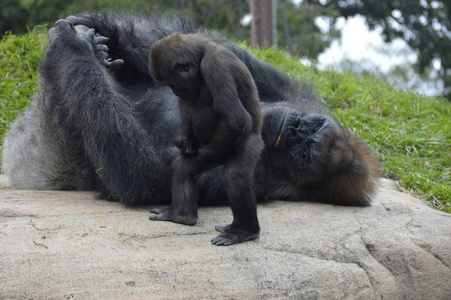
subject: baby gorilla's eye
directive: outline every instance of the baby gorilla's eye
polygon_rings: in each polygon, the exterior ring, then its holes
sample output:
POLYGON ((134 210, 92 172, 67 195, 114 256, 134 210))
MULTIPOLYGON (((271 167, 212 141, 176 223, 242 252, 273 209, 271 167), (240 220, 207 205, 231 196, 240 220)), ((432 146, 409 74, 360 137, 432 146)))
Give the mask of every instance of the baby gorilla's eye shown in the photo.
POLYGON ((189 63, 176 63, 174 66, 174 70, 181 72, 189 72, 190 68, 190 67, 189 63))

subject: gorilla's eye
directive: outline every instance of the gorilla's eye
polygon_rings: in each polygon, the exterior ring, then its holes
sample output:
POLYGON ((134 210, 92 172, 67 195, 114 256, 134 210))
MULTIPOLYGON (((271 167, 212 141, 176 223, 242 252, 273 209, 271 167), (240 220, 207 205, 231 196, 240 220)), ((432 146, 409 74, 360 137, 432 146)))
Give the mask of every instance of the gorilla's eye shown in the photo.
POLYGON ((176 63, 174 66, 174 70, 181 72, 189 72, 190 68, 190 67, 189 63, 176 63))
POLYGON ((315 133, 319 131, 321 129, 322 125, 323 124, 319 124, 313 129, 313 133, 315 133))

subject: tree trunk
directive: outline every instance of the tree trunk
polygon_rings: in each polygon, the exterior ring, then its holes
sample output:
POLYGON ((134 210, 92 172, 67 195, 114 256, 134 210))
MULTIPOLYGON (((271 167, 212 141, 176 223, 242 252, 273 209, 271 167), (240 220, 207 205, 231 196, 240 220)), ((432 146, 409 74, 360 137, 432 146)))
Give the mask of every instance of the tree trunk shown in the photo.
POLYGON ((251 0, 250 4, 250 8, 252 16, 251 30, 252 44, 251 44, 253 48, 260 47, 266 48, 277 44, 276 14, 276 0, 251 0))

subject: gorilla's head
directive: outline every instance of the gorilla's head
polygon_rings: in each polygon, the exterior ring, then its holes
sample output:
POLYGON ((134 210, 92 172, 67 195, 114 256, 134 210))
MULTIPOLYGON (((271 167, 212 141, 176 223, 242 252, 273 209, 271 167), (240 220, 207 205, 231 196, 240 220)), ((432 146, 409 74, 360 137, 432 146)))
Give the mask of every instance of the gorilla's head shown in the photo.
POLYGON ((378 166, 367 145, 360 139, 341 126, 333 116, 323 110, 311 109, 308 103, 302 102, 294 103, 280 102, 276 104, 264 106, 263 111, 264 122, 262 136, 265 143, 265 147, 262 157, 266 170, 270 175, 271 185, 277 187, 272 193, 274 198, 285 199, 306 200, 354 205, 365 205, 369 203, 369 198, 374 191, 375 181, 378 175, 378 166))
POLYGON ((151 50, 149 62, 150 66, 150 71, 154 79, 161 85, 165 85, 171 88, 174 94, 180 97, 198 99, 200 90, 201 82, 200 63, 205 52, 204 45, 198 42, 199 38, 206 43, 208 41, 199 34, 185 35, 178 33, 174 33, 169 36, 157 42, 151 50))

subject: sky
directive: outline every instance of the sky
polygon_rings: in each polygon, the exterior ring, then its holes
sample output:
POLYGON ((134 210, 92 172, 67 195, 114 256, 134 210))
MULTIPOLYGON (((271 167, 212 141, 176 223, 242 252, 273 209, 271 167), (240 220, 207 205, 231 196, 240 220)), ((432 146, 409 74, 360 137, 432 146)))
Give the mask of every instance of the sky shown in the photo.
MULTIPOLYGON (((338 18, 335 25, 337 29, 341 30, 341 39, 332 41, 331 46, 318 56, 318 63, 316 66, 320 69, 331 69, 339 72, 343 71, 340 64, 345 59, 356 63, 356 70, 361 69, 369 70, 376 69, 384 73, 388 72, 396 66, 401 66, 405 67, 414 64, 417 60, 417 54, 400 38, 395 39, 390 43, 385 43, 382 37, 382 29, 378 29, 370 30, 366 24, 363 17, 358 15, 347 19, 342 17, 338 18)), ((428 96, 439 95, 443 89, 443 82, 423 81, 411 68, 407 75, 409 82, 400 82, 399 79, 387 77, 388 82, 402 89, 406 87, 411 87, 415 85, 415 91, 428 96)), ((324 31, 329 31, 328 22, 320 17, 316 17, 315 21, 319 28, 324 31)), ((250 24, 252 16, 248 15, 241 20, 242 24, 250 24)), ((301 59, 301 62, 308 64, 309 60, 301 59)), ((439 66, 439 62, 435 62, 436 70, 439 66)), ((301 0, 291 0, 294 2, 301 2, 301 0)))
MULTIPOLYGON (((384 73, 397 65, 404 66, 402 65, 414 64, 417 60, 417 55, 404 41, 399 38, 388 44, 384 42, 381 33, 382 29, 369 30, 364 18, 360 16, 356 16, 347 19, 339 18, 336 24, 337 28, 341 30, 342 36, 340 40, 334 40, 326 50, 318 56, 318 63, 317 67, 320 69, 332 69, 336 71, 342 71, 340 67, 340 63, 344 58, 354 61, 367 69, 377 68, 384 73)), ((409 75, 412 81, 421 82, 417 87, 416 91, 429 96, 440 94, 442 86, 440 82, 438 85, 431 82, 422 82, 417 74, 412 71, 409 75)), ((328 23, 318 18, 314 21, 323 30, 328 30, 328 23)), ((393 78, 393 82, 397 81, 393 78)))
MULTIPOLYGON (((358 16, 347 19, 339 18, 336 27, 341 30, 342 36, 341 40, 334 40, 331 45, 326 51, 319 55, 318 59, 320 68, 333 67, 338 62, 342 60, 346 57, 356 61, 368 62, 379 66, 382 71, 387 72, 395 64, 412 63, 416 63, 416 54, 408 48, 405 42, 400 39, 396 39, 391 43, 387 45, 383 40, 381 34, 381 30, 376 30, 370 31, 366 24, 363 17, 358 16)), ((316 23, 322 29, 327 30, 327 24, 317 17, 316 23)))

